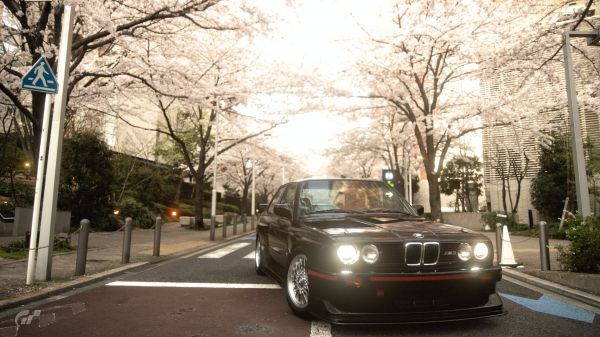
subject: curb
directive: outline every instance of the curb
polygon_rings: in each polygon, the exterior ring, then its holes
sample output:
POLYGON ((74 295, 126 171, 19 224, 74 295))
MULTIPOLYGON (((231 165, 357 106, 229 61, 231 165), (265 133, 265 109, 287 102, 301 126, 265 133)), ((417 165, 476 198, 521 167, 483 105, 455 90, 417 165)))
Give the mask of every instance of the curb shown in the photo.
POLYGON ((149 264, 148 262, 139 262, 128 265, 112 269, 102 272, 90 275, 86 275, 82 276, 77 279, 58 284, 56 286, 52 286, 29 295, 25 295, 18 298, 0 301, 0 311, 12 309, 16 307, 21 306, 56 295, 85 286, 111 276, 149 264))
POLYGON ((547 290, 557 293, 564 296, 581 302, 600 309, 600 297, 556 283, 510 269, 503 268, 501 273, 505 273, 509 276, 521 281, 538 287, 547 290))
POLYGON ((192 248, 162 257, 150 257, 151 261, 133 263, 94 274, 82 276, 74 280, 72 280, 52 286, 34 293, 15 298, 0 301, 0 312, 6 311, 21 306, 44 299, 69 291, 86 286, 128 271, 150 265, 155 265, 161 263, 165 263, 197 251, 200 254, 205 251, 217 248, 239 238, 253 234, 255 230, 250 231, 235 235, 229 236, 222 240, 201 248, 192 248))

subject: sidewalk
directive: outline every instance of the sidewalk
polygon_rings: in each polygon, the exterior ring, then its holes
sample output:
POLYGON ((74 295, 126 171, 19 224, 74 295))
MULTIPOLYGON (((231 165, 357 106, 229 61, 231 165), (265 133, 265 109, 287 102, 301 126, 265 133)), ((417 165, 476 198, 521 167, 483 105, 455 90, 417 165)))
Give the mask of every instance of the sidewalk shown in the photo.
MULTIPOLYGON (((510 239, 516 262, 523 264, 522 268, 514 268, 504 269, 506 275, 518 277, 523 280, 529 278, 525 275, 521 276, 518 274, 525 274, 561 285, 567 287, 576 289, 596 296, 600 296, 600 274, 578 273, 561 271, 561 266, 557 259, 558 253, 557 246, 568 246, 570 241, 549 239, 550 253, 550 271, 541 271, 541 264, 539 242, 539 237, 534 237, 514 236, 510 234, 510 239)), ((496 237, 495 232, 481 232, 491 240, 496 250, 496 237)), ((496 252, 495 257, 494 261, 496 261, 496 252)))
MULTIPOLYGON (((232 238, 233 229, 231 225, 227 227, 227 239, 222 239, 222 227, 216 229, 215 241, 210 241, 210 230, 191 230, 181 226, 178 221, 162 224, 160 257, 152 257, 154 229, 133 229, 129 264, 121 264, 124 231, 89 233, 86 271, 86 275, 79 277, 73 277, 76 261, 77 251, 54 254, 52 268, 52 280, 45 282, 37 281, 31 286, 25 286, 27 270, 27 259, 19 260, 0 259, 0 310, 14 302, 47 293, 66 286, 75 286, 80 283, 107 276, 111 271, 118 272, 138 267, 147 263, 158 261, 182 254, 187 251, 200 249, 220 243, 232 238)), ((71 245, 76 246, 78 242, 78 234, 72 234, 71 239, 71 245)), ((1 242, 22 239, 23 238, 0 238, 1 242)), ((243 232, 242 224, 238 224, 237 231, 238 236, 243 232)), ((246 234, 250 232, 250 226, 248 222, 246 234)))

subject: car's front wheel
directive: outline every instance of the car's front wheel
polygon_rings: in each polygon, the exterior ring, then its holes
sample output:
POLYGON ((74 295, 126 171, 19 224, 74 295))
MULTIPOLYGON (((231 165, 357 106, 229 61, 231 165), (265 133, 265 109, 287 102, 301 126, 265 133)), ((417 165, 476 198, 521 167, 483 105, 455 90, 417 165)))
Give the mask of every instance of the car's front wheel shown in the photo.
POLYGON ((263 266, 264 257, 263 257, 265 249, 261 242, 257 234, 256 240, 255 255, 255 269, 257 274, 260 275, 264 275, 263 266))
POLYGON ((307 256, 301 253, 298 253, 293 257, 288 265, 286 281, 285 285, 287 301, 291 309, 298 315, 305 318, 309 317, 308 310, 307 312, 310 302, 310 288, 307 270, 307 256))

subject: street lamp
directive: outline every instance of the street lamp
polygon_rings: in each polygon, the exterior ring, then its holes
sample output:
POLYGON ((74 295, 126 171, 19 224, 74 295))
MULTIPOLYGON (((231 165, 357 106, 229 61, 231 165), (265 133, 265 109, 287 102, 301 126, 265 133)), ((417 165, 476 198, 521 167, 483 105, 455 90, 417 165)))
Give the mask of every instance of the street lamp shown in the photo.
POLYGON ((579 31, 566 31, 563 35, 564 40, 563 53, 564 51, 566 84, 568 103, 568 108, 570 119, 570 125, 572 141, 573 160, 575 173, 577 201, 578 201, 578 210, 581 215, 585 217, 591 214, 589 193, 588 188, 583 147, 583 141, 581 135, 581 125, 578 110, 575 79, 573 74, 572 55, 570 40, 571 37, 582 37, 587 38, 588 45, 593 45, 597 46, 600 40, 600 29, 585 32, 579 31))
POLYGON ((218 100, 215 105, 216 106, 215 113, 215 119, 214 123, 215 131, 214 157, 212 193, 211 198, 211 215, 210 236, 210 240, 213 241, 215 240, 216 218, 216 205, 217 201, 216 188, 217 181, 218 147, 219 135, 218 131, 219 121, 219 112, 220 108, 218 100))

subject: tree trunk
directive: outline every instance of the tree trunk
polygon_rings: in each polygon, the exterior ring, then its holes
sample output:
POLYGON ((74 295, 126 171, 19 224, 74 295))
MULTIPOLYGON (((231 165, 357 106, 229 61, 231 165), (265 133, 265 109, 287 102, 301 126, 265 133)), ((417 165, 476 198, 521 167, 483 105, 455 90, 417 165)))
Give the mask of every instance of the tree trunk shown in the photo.
POLYGON ((194 196, 195 216, 195 220, 194 229, 204 229, 203 216, 203 201, 204 181, 203 176, 198 174, 195 178, 195 186, 194 190, 195 190, 194 196))
POLYGON ((439 185, 438 176, 433 174, 434 173, 427 172, 427 177, 429 185, 429 199, 431 211, 431 220, 438 220, 443 221, 443 216, 441 210, 441 197, 439 185))
POLYGON ((505 178, 502 178, 502 201, 503 207, 505 214, 509 214, 507 212, 506 195, 506 191, 505 178))
POLYGON ((240 213, 242 218, 242 222, 245 223, 247 222, 247 213, 246 215, 247 210, 248 196, 248 192, 249 188, 247 184, 244 184, 242 190, 242 194, 240 204, 240 213))

